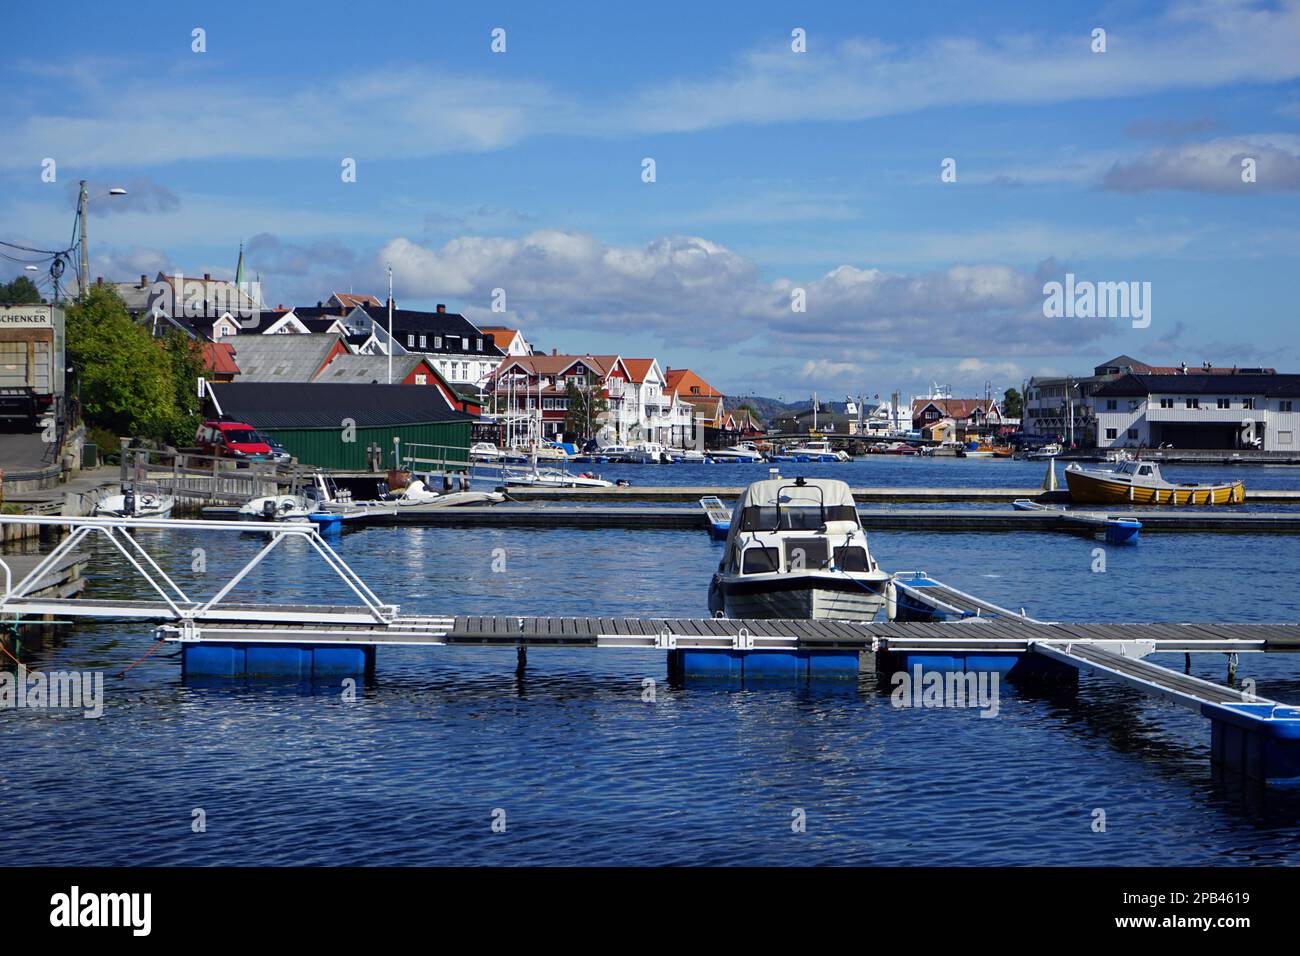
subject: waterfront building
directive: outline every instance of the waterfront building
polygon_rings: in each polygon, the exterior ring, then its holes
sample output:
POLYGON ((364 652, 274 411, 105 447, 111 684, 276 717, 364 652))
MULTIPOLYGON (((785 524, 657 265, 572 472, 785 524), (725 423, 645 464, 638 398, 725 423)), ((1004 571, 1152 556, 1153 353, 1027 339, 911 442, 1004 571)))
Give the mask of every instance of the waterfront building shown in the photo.
POLYGON ((1028 433, 1045 436, 1058 436, 1081 447, 1096 447, 1102 444, 1092 396, 1102 386, 1128 374, 1169 376, 1193 373, 1206 374, 1274 374, 1276 369, 1224 367, 1206 363, 1198 367, 1180 366, 1152 366, 1124 353, 1095 366, 1091 375, 1077 376, 1039 376, 1029 379, 1024 388, 1023 428, 1028 433))
POLYGON ((1093 393, 1098 434, 1097 445, 1102 448, 1135 448, 1169 446, 1178 449, 1249 449, 1296 454, 1300 449, 1300 375, 1238 371, 1234 374, 1192 372, 1173 374, 1126 374, 1099 386, 1093 393))
POLYGON ((508 445, 525 445, 537 440, 555 440, 566 434, 566 420, 569 409, 569 384, 605 401, 607 405, 597 437, 604 444, 621 443, 640 418, 635 400, 639 390, 631 384, 631 376, 621 357, 616 355, 561 355, 554 351, 549 355, 527 355, 506 357, 492 374, 487 388, 491 395, 491 412, 503 422, 504 439, 508 445))
MULTIPOLYGON (((394 353, 417 352, 430 356, 432 362, 445 379, 459 386, 471 386, 476 389, 486 389, 489 378, 506 355, 485 333, 459 313, 448 312, 444 304, 438 304, 433 312, 394 308, 392 315, 393 342, 391 346, 394 353)), ((382 350, 388 351, 387 306, 364 306, 361 310, 372 320, 372 328, 366 331, 375 336, 382 350)))
POLYGON ((919 431, 930 428, 944 419, 950 419, 957 433, 955 437, 960 440, 993 434, 1018 423, 1017 419, 1007 418, 999 402, 993 399, 928 397, 913 399, 912 412, 912 429, 919 431))
POLYGON ((416 353, 395 354, 390 361, 387 355, 356 354, 349 350, 345 340, 335 332, 292 336, 242 336, 211 345, 228 348, 235 371, 229 380, 243 382, 277 382, 343 384, 388 384, 390 372, 392 384, 435 387, 440 390, 451 405, 458 410, 477 415, 482 403, 476 393, 466 394, 442 376, 427 356, 416 353))
POLYGON ((480 330, 491 337, 495 345, 499 348, 508 356, 530 355, 534 353, 534 347, 526 341, 521 331, 504 327, 488 326, 479 326, 480 330))
POLYGON ((385 465, 391 464, 395 438, 403 445, 441 446, 456 460, 467 460, 473 417, 454 408, 440 389, 398 385, 238 382, 211 385, 211 391, 222 413, 231 419, 248 423, 280 444, 304 464, 345 470, 368 470, 372 447, 378 447, 385 465))

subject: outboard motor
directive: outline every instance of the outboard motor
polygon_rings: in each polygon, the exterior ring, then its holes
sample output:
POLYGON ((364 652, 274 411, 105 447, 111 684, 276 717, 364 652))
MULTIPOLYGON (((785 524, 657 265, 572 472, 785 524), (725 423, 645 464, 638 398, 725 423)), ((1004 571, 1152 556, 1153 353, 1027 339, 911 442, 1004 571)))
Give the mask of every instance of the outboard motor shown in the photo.
POLYGON ((275 499, 269 499, 264 502, 262 510, 264 518, 274 518, 277 514, 277 505, 275 499))
POLYGON ((123 511, 127 514, 134 515, 136 511, 136 496, 133 489, 129 489, 124 494, 124 506, 123 511))

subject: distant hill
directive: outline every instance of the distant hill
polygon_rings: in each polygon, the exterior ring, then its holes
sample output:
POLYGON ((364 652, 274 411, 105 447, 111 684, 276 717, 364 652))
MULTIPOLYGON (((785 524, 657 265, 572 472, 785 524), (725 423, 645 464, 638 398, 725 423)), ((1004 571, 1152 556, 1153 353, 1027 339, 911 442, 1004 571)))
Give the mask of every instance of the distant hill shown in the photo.
POLYGON ((747 397, 733 396, 724 396, 724 404, 729 409, 736 409, 743 405, 747 405, 751 407, 759 418, 765 424, 780 416, 788 414, 799 407, 810 407, 810 402, 805 401, 800 405, 790 405, 771 398, 756 396, 747 397))
MULTIPOLYGON (((810 409, 812 404, 811 399, 788 403, 766 397, 754 396, 750 397, 732 396, 725 396, 724 401, 727 409, 734 409, 746 404, 753 408, 765 425, 778 418, 810 409)), ((842 413, 846 411, 846 403, 821 401, 819 405, 821 410, 842 413)))

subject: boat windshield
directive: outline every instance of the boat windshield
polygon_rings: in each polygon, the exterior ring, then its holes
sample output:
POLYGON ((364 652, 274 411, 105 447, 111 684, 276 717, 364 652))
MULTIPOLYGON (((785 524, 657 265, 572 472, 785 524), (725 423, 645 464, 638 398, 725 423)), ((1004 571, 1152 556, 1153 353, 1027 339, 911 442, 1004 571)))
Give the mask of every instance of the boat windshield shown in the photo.
POLYGON ((849 521, 858 524, 857 509, 851 505, 833 505, 825 507, 781 507, 773 506, 748 506, 742 511, 740 531, 768 531, 787 530, 814 531, 820 528, 824 522, 837 521, 849 521))

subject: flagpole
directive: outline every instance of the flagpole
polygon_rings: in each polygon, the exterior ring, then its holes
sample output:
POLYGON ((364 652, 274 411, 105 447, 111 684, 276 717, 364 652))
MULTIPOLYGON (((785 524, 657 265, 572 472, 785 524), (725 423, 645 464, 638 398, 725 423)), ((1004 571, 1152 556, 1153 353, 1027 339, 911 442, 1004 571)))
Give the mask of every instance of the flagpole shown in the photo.
POLYGON ((387 305, 388 311, 388 329, 389 341, 387 350, 388 356, 388 384, 392 385, 392 356, 394 345, 392 326, 393 301, 392 278, 392 272, 391 265, 387 266, 388 284, 388 301, 387 305))

